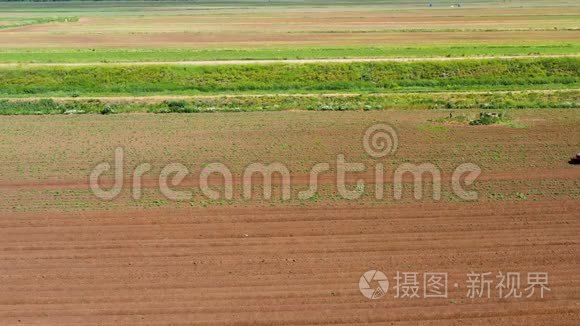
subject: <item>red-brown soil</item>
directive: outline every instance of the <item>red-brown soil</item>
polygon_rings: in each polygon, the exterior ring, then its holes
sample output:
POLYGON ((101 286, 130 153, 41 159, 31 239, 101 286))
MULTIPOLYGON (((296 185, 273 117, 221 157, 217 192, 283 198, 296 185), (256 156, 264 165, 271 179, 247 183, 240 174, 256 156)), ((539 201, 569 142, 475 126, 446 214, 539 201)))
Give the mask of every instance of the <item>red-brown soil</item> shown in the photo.
MULTIPOLYGON (((576 325, 580 317, 580 246, 580 170, 566 162, 578 149, 578 114, 574 110, 522 110, 511 113, 515 121, 526 127, 490 126, 476 127, 428 122, 448 115, 448 111, 301 112, 155 115, 151 114, 5 117, 0 124, 2 152, 0 166, 0 325, 302 325, 307 324, 362 325, 576 325), (318 162, 333 162, 341 152, 352 162, 364 162, 370 168, 378 161, 367 157, 360 141, 365 128, 378 122, 388 122, 397 128, 401 145, 394 156, 384 160, 389 173, 400 162, 432 162, 442 169, 444 184, 448 184, 449 174, 460 162, 476 162, 483 170, 475 189, 481 193, 479 202, 460 202, 446 195, 439 201, 335 200, 332 191, 325 188, 317 201, 263 201, 201 202, 197 196, 190 202, 170 202, 154 193, 158 169, 169 162, 184 162, 192 171, 182 186, 192 188, 203 162, 225 162, 233 169, 238 189, 241 169, 251 162, 285 162, 292 168, 294 185, 305 186, 308 169, 318 162), (111 162, 114 148, 123 144, 127 154, 125 178, 130 180, 131 166, 150 161, 155 170, 145 180, 144 200, 135 202, 125 193, 111 203, 97 200, 87 188, 87 177, 96 163, 111 162), (544 296, 500 299, 494 287, 489 298, 468 299, 467 273, 491 273, 495 288, 497 272, 520 272, 522 292, 527 286, 527 272, 547 272, 550 290, 544 296), (421 292, 424 272, 448 272, 448 298, 395 298, 396 272, 419 272, 421 292), (383 271, 391 281, 388 294, 379 300, 367 300, 358 289, 360 276, 371 269, 383 271)), ((334 185, 334 175, 320 177, 321 188, 334 185)), ((371 170, 360 175, 352 174, 350 181, 361 177, 372 184, 371 170)), ((456 115, 477 112, 455 110, 456 115)))
POLYGON ((398 325, 435 324, 575 325, 580 317, 579 238, 580 224, 577 200, 491 204, 417 204, 386 207, 247 208, 89 212, 51 215, 26 213, 3 215, 0 224, 0 325, 71 325, 75 324, 112 325, 180 325, 191 324, 240 325, 357 324, 398 325), (362 273, 372 268, 385 272, 394 286, 396 272, 448 272, 450 285, 447 299, 396 299, 392 287, 383 299, 368 300, 359 293, 358 281, 362 273), (521 272, 523 288, 527 272, 548 272, 550 292, 540 297, 499 300, 492 290, 492 299, 467 299, 466 274, 472 272, 521 272))
MULTIPOLYGON (((508 172, 484 172, 478 177, 479 181, 517 180, 521 181, 532 180, 555 180, 580 179, 580 169, 567 168, 531 169, 508 172)), ((88 178, 83 180, 55 180, 23 181, 0 181, 0 190, 7 191, 16 191, 20 189, 35 190, 43 190, 58 189, 63 190, 80 189, 89 190, 90 186, 88 178)), ((374 171, 347 174, 345 180, 350 184, 354 184, 358 180, 362 180, 367 184, 374 184, 377 180, 374 171)), ((178 184, 176 188, 200 187, 199 175, 191 174, 178 184)), ((330 171, 317 177, 317 183, 323 185, 335 185, 337 176, 330 171)), ((310 175, 291 175, 291 184, 297 186, 306 186, 310 184, 310 175)), ((260 182, 260 177, 255 175, 251 177, 233 176, 233 185, 240 186, 244 181, 260 182)), ((159 178, 142 177, 141 183, 144 188, 154 188, 159 186, 159 178)), ((220 175, 211 175, 208 179, 209 185, 223 185, 224 181, 220 175)), ((109 178, 104 178, 98 182, 103 189, 113 186, 114 181, 109 178)), ((451 181, 451 173, 447 173, 436 179, 447 182, 451 181)), ((384 175, 383 182, 393 182, 392 171, 384 175)), ((412 175, 407 174, 402 177, 404 182, 413 182, 412 175)), ((129 187, 133 183, 133 178, 125 178, 123 183, 129 187)), ((281 185, 281 179, 276 176, 272 181, 274 185, 281 185)))

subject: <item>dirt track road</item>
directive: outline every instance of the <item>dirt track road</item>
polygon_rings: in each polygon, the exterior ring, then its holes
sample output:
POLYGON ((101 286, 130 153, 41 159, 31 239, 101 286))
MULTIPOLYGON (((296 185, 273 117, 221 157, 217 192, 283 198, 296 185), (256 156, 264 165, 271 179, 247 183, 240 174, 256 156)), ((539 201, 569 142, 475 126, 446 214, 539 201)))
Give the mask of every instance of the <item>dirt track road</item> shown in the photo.
POLYGON ((365 62, 405 62, 428 61, 458 61, 480 59, 516 59, 551 58, 560 58, 565 57, 576 58, 580 57, 580 53, 571 55, 533 55, 511 56, 477 56, 455 57, 403 57, 381 58, 349 58, 327 59, 300 59, 278 60, 222 60, 200 61, 170 61, 166 62, 162 61, 138 62, 109 62, 105 63, 101 62, 87 63, 0 63, 0 68, 25 66, 26 67, 59 66, 69 66, 73 67, 101 65, 196 65, 200 66, 217 65, 270 64, 298 64, 321 63, 342 63, 365 62))
POLYGON ((580 317, 580 264, 578 259, 580 220, 577 209, 580 202, 576 200, 514 203, 430 204, 399 205, 388 207, 238 208, 97 212, 66 213, 57 215, 28 213, 9 214, 0 218, 0 325, 75 325, 79 323, 98 325, 232 325, 300 325, 320 323, 338 325, 372 324, 489 325, 576 325, 580 317), (550 290, 542 300, 537 292, 533 297, 498 299, 497 289, 492 288, 490 298, 467 299, 467 272, 493 272, 494 287, 498 271, 521 273, 521 291, 527 286, 527 272, 548 272, 550 290), (423 295, 423 272, 448 272, 448 298, 395 298, 396 271, 419 273, 419 296, 423 295), (382 270, 390 280, 387 296, 370 301, 359 292, 359 278, 370 269, 382 270))
MULTIPOLYGON (((74 96, 76 97, 67 96, 47 97, 58 102, 92 100, 97 100, 108 103, 157 103, 169 100, 188 100, 201 99, 224 98, 248 98, 271 97, 285 97, 289 98, 296 97, 337 97, 342 98, 355 97, 364 95, 371 96, 379 96, 403 94, 410 95, 423 95, 430 94, 434 95, 491 94, 516 94, 523 93, 546 94, 552 94, 560 92, 572 92, 579 91, 580 89, 575 89, 567 88, 565 89, 552 90, 548 89, 524 90, 496 91, 460 91, 428 92, 374 93, 367 94, 359 93, 300 93, 258 94, 229 94, 207 95, 161 95, 139 96, 74 96)), ((40 98, 47 98, 46 96, 38 97, 9 97, 3 96, 0 99, 8 99, 12 101, 27 101, 36 100, 40 98)))

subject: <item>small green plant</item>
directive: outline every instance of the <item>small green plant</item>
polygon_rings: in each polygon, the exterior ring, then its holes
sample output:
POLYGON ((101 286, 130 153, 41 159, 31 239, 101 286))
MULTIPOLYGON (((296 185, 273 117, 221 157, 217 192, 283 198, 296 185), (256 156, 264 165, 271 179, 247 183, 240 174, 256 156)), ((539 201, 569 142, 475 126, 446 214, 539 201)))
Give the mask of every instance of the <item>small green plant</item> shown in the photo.
POLYGON ((497 200, 500 201, 505 199, 505 196, 501 193, 490 193, 489 196, 489 198, 493 200, 497 200))
POLYGON ((520 192, 516 192, 516 198, 520 200, 525 200, 527 199, 527 195, 524 193, 520 192))

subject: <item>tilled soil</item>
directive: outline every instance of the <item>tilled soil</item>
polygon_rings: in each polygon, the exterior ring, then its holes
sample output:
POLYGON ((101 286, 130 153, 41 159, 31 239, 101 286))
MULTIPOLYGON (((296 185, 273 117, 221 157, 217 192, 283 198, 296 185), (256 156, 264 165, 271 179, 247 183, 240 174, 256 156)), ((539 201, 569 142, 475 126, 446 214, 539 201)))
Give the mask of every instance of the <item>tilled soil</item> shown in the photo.
MULTIPOLYGON (((579 239, 580 234, 579 191, 580 170, 566 162, 578 147, 578 114, 572 110, 523 110, 511 113, 525 127, 456 125, 429 122, 444 116, 473 111, 423 111, 339 112, 297 112, 194 115, 150 115, 3 117, 0 170, 0 325, 277 325, 322 324, 347 325, 365 324, 386 325, 576 325, 580 317, 579 239), (369 170, 348 176, 349 185, 360 179, 372 186, 375 161, 366 155, 360 139, 365 128, 377 122, 393 123, 399 134, 399 151, 385 160, 387 180, 397 164, 431 162, 441 167, 443 184, 447 185, 453 168, 463 162, 476 162, 483 170, 473 189, 480 193, 479 202, 460 202, 446 195, 438 202, 407 200, 393 200, 386 184, 386 201, 336 199, 331 189, 335 182, 333 173, 320 176, 321 198, 314 201, 267 201, 197 202, 170 202, 151 192, 157 188, 156 169, 143 178, 144 199, 136 202, 126 193, 112 202, 99 201, 88 189, 87 177, 96 164, 111 161, 116 144, 123 144, 128 158, 123 176, 129 186, 134 164, 150 162, 157 170, 167 162, 185 162, 192 173, 179 187, 194 189, 201 162, 226 162, 234 171, 234 187, 240 190, 241 168, 252 162, 286 162, 292 169, 292 185, 305 187, 309 181, 307 169, 317 162, 332 162, 343 152, 350 162, 364 162, 369 170), (369 270, 383 271, 389 282, 385 295, 373 301, 359 290, 360 277, 369 270), (447 295, 426 299, 427 273, 444 273, 447 277, 447 295), (397 272, 417 276, 417 297, 406 298, 397 292, 397 272), (485 273, 490 289, 472 298, 469 273, 485 273), (500 272, 519 276, 514 295, 499 294, 500 272), (537 285, 530 296, 528 273, 548 273, 547 288, 542 298, 537 285)), ((221 179, 209 181, 218 190, 221 179)), ((375 290, 380 284, 375 280, 368 286, 375 290)))
POLYGON ((580 316, 580 286, 578 253, 580 224, 577 200, 511 203, 412 204, 385 207, 235 208, 161 210, 131 210, 108 212, 84 212, 60 214, 26 213, 4 215, 0 221, 0 324, 70 325, 79 323, 100 325, 275 324, 325 324, 348 325, 362 323, 411 325, 416 324, 446 324, 575 325, 580 316), (366 299, 359 290, 359 279, 366 270, 383 270, 390 282, 387 294, 378 300, 366 299), (520 272, 522 298, 499 299, 495 275, 499 272, 520 272), (448 294, 446 298, 423 298, 423 275, 427 272, 448 273, 448 294), (470 272, 490 272, 493 282, 489 298, 468 298, 468 276, 470 272), (419 298, 396 298, 396 272, 419 272, 419 298), (527 272, 549 273, 549 291, 527 298, 527 272))

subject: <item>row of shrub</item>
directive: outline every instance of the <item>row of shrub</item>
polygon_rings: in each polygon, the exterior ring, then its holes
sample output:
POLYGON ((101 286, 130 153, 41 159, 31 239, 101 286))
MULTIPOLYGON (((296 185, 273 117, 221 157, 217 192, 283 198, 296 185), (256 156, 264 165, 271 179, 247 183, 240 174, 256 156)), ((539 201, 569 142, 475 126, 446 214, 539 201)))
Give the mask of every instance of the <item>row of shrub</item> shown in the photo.
POLYGON ((75 114, 96 113, 105 115, 116 113, 116 109, 124 106, 122 105, 106 103, 98 100, 86 100, 59 102, 49 99, 41 99, 37 100, 24 101, 18 100, 14 101, 8 100, 0 100, 0 115, 36 115, 59 114, 75 114))
POLYGON ((551 93, 534 93, 530 92, 516 93, 487 94, 483 93, 447 94, 432 93, 428 94, 401 94, 349 95, 321 95, 317 96, 301 95, 279 96, 224 96, 169 100, 155 103, 121 102, 112 103, 99 100, 85 100, 55 101, 51 99, 31 100, 0 100, 0 115, 37 114, 80 114, 84 113, 103 114, 135 112, 170 113, 236 112, 255 111, 305 110, 326 111, 349 111, 358 110, 363 111, 393 109, 473 109, 496 110, 532 108, 580 108, 580 91, 560 91, 551 93))

